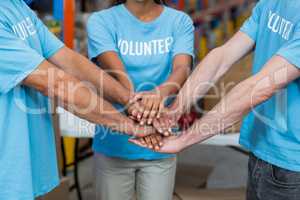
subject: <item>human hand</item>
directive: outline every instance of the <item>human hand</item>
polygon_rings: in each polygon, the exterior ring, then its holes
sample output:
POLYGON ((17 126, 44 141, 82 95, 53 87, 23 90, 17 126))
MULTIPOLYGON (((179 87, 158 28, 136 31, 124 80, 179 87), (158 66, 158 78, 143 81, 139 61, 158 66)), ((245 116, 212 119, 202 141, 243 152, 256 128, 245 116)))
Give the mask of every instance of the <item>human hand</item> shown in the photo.
MULTIPOLYGON (((159 112, 157 116, 150 120, 149 124, 150 123, 152 122, 152 126, 157 130, 157 132, 165 136, 171 136, 174 129, 178 129, 178 122, 182 114, 175 103, 169 108, 162 108, 163 103, 161 101, 159 112)), ((141 100, 145 94, 146 93, 139 93, 135 95, 134 95, 131 101, 131 104, 128 109, 128 113, 130 118, 136 121, 140 121, 143 117, 143 114, 146 109, 142 106, 141 100)))
POLYGON ((161 96, 159 92, 144 92, 137 94, 134 99, 136 103, 129 108, 130 112, 135 119, 140 122, 140 125, 152 125, 152 124, 154 120, 155 119, 160 117, 160 112, 163 108, 164 107, 163 96, 161 96))
POLYGON ((145 147, 158 151, 163 145, 162 141, 163 139, 162 135, 158 134, 153 134, 142 138, 134 139, 136 140, 142 145, 145 147))
POLYGON ((153 127, 161 134, 167 137, 172 135, 174 131, 179 130, 179 126, 178 122, 181 116, 181 113, 180 113, 173 107, 169 108, 165 108, 161 111, 160 118, 155 119, 153 122, 153 127))
POLYGON ((156 129, 154 127, 150 126, 141 126, 133 121, 130 123, 125 124, 125 127, 121 130, 124 130, 121 132, 123 132, 134 137, 139 138, 145 137, 153 134, 156 133, 156 129))
POLYGON ((128 117, 132 119, 133 120, 138 121, 140 120, 137 120, 141 118, 143 113, 141 112, 144 110, 140 102, 138 101, 133 101, 132 99, 132 102, 128 107, 127 109, 128 117))
POLYGON ((181 152, 183 149, 187 147, 187 134, 182 133, 181 135, 177 136, 164 137, 162 141, 161 142, 162 145, 159 146, 155 146, 151 148, 151 143, 145 142, 145 140, 137 139, 130 139, 129 141, 137 145, 142 147, 151 149, 157 152, 164 153, 173 154, 181 152))

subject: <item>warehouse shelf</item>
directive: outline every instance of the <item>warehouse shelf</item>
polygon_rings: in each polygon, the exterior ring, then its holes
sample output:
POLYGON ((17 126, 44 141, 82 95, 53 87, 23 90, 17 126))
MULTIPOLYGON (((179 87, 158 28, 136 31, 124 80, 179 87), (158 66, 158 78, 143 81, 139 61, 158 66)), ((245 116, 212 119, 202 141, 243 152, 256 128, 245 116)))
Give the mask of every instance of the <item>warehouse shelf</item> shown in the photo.
POLYGON ((197 13, 192 14, 192 18, 195 24, 196 23, 200 23, 208 21, 211 16, 217 16, 226 12, 235 7, 241 6, 245 4, 246 0, 230 0, 229 2, 227 1, 222 1, 217 5, 211 8, 201 10, 196 12, 197 13))

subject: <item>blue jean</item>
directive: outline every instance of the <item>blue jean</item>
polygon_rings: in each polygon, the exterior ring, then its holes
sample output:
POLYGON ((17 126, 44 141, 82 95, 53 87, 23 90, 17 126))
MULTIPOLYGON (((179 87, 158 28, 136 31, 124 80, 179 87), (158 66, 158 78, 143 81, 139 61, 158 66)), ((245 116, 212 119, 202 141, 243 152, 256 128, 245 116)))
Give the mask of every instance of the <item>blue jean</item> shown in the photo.
POLYGON ((300 172, 295 172, 280 168, 270 164, 256 157, 255 155, 251 154, 249 158, 249 162, 248 166, 249 170, 248 175, 247 200, 300 200, 300 172))

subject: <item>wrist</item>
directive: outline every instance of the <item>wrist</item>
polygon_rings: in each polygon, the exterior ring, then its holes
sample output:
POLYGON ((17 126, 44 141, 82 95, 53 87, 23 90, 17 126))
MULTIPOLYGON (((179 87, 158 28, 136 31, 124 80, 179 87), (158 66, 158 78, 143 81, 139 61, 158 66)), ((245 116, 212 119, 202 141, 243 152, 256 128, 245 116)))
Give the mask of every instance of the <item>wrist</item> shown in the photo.
POLYGON ((194 133, 189 130, 185 130, 183 134, 184 135, 183 138, 183 145, 184 145, 183 147, 184 149, 188 147, 193 145, 194 143, 195 145, 195 138, 193 134, 194 133))
POLYGON ((183 130, 179 136, 179 141, 180 139, 179 146, 180 151, 187 148, 192 145, 192 141, 191 143, 192 138, 190 134, 187 130, 184 130, 184 132, 183 130))
POLYGON ((134 121, 129 118, 128 117, 124 123, 125 130, 124 132, 128 135, 132 136, 136 136, 139 131, 139 129, 137 125, 134 121))
POLYGON ((170 96, 172 93, 168 87, 163 85, 159 86, 156 88, 156 91, 158 91, 158 93, 161 97, 163 99, 170 96))
POLYGON ((207 125, 201 126, 202 123, 196 122, 193 126, 188 129, 186 133, 187 137, 186 136, 187 146, 191 146, 195 144, 200 143, 207 140, 208 139, 216 135, 218 135, 210 132, 210 128, 207 125))
POLYGON ((133 91, 134 89, 134 88, 131 82, 128 78, 123 76, 121 76, 117 77, 117 78, 122 85, 127 89, 130 91, 133 91))
POLYGON ((177 122, 180 118, 184 113, 182 107, 176 99, 173 104, 170 106, 168 110, 170 111, 168 112, 172 112, 172 114, 174 117, 175 115, 177 122))
POLYGON ((132 96, 130 91, 128 90, 125 91, 119 94, 121 94, 119 97, 119 102, 117 102, 123 105, 123 106, 127 106, 129 103, 131 99, 131 95, 132 96))
POLYGON ((128 135, 133 135, 134 131, 134 122, 130 119, 124 115, 119 113, 115 115, 111 115, 108 117, 106 117, 112 121, 109 126, 112 130, 124 133, 128 135))

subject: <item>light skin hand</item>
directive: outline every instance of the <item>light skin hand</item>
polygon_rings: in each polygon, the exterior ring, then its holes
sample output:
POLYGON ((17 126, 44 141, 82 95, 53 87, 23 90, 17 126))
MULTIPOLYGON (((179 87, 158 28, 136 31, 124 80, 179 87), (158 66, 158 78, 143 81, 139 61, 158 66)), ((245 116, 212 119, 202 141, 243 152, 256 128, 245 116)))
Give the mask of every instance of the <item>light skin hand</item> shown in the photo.
POLYGON ((171 117, 174 117, 167 114, 161 114, 163 115, 159 118, 154 120, 153 125, 153 126, 158 132, 166 137, 170 136, 174 133, 172 133, 172 128, 176 128, 174 127, 178 126, 177 121, 179 121, 171 117))
MULTIPOLYGON (((174 114, 174 116, 166 107, 162 113, 160 118, 154 118, 153 122, 151 122, 151 125, 155 128, 158 133, 164 136, 168 136, 172 135, 172 128, 176 127, 178 126, 177 122, 179 118, 178 115, 174 114)), ((140 109, 140 110, 143 108, 138 105, 139 103, 140 102, 136 102, 136 103, 129 107, 128 111, 129 115, 130 118, 136 121, 139 121, 138 116, 141 116, 140 111, 138 114, 137 110, 140 109)))
POLYGON ((178 128, 178 122, 180 118, 183 114, 179 108, 178 104, 175 101, 170 107, 162 109, 161 113, 160 118, 154 120, 153 123, 153 127, 160 133, 167 137, 173 135, 172 130, 174 128, 178 128))
POLYGON ((129 140, 132 142, 143 147, 149 148, 154 150, 157 151, 166 151, 166 148, 171 148, 166 146, 167 145, 171 143, 170 141, 178 138, 180 137, 173 136, 172 129, 172 128, 177 127, 179 127, 177 123, 182 113, 178 113, 176 107, 177 109, 177 105, 173 104, 170 108, 165 108, 162 115, 159 119, 155 119, 153 123, 153 127, 159 132, 156 134, 158 138, 156 139, 161 143, 157 146, 153 145, 149 139, 150 136, 144 137, 146 138, 141 138, 137 140, 129 140), (166 145, 164 145, 164 142, 166 142, 166 145))
POLYGON ((148 148, 161 153, 165 153, 172 154, 180 152, 184 149, 186 142, 187 135, 185 133, 181 133, 180 136, 177 136, 163 137, 161 141, 161 145, 157 147, 153 148, 153 145, 152 147, 150 142, 150 145, 145 141, 141 139, 134 139, 128 140, 131 142, 139 146, 146 148, 148 148))

